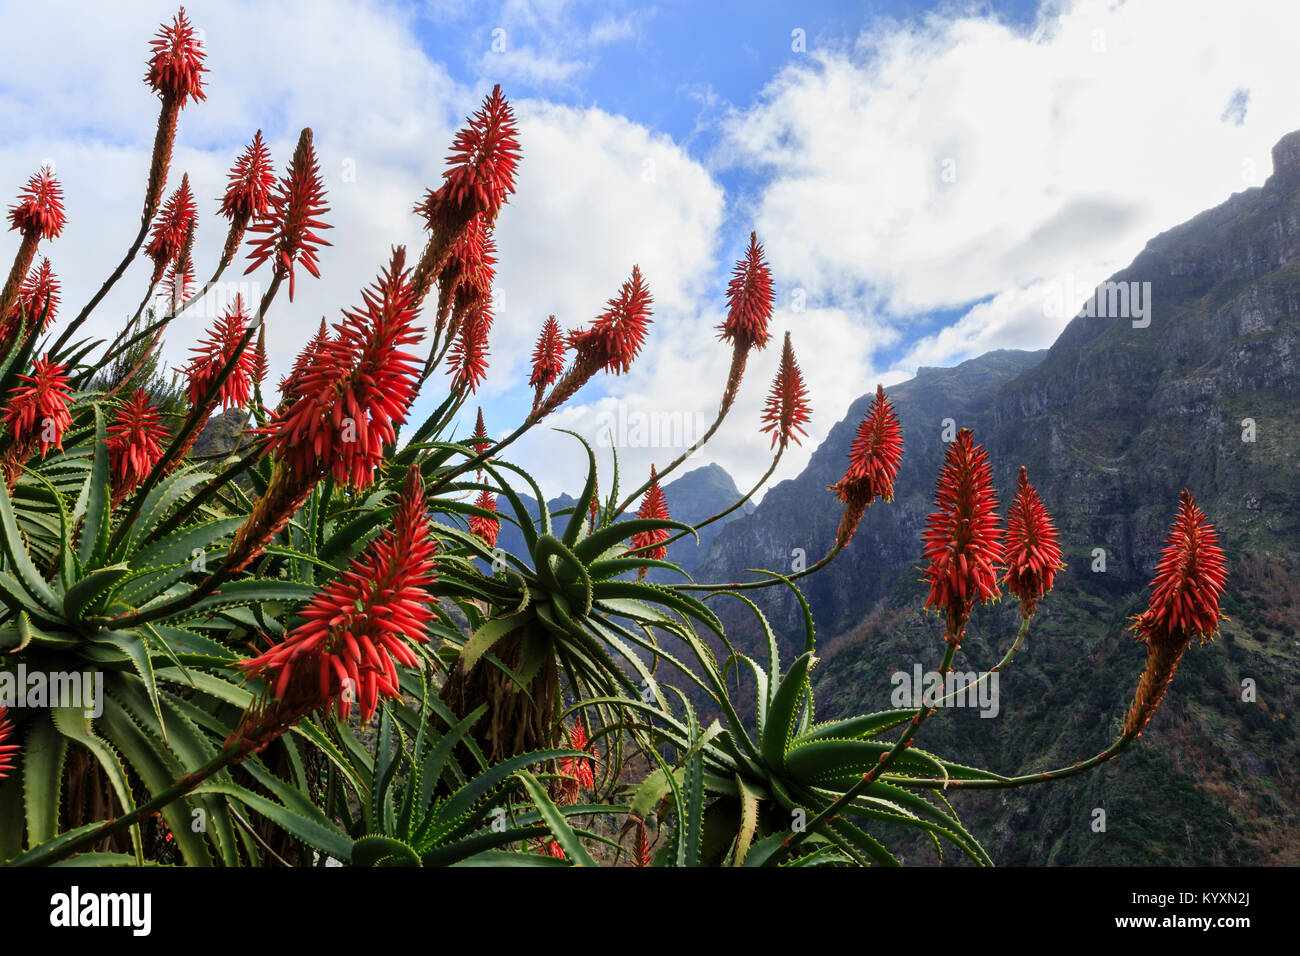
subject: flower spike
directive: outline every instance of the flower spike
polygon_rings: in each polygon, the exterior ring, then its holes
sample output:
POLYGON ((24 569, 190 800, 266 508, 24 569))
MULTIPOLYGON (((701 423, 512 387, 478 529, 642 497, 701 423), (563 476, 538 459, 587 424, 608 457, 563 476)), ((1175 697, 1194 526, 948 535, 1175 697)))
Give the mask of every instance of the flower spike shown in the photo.
POLYGON ((11 208, 8 215, 12 230, 18 230, 25 236, 34 236, 48 241, 60 236, 66 222, 66 216, 62 202, 62 189, 49 166, 44 166, 38 173, 30 178, 19 197, 19 201, 11 208))
POLYGON ((892 502, 895 481, 901 464, 903 446, 901 426, 882 387, 878 385, 876 395, 858 430, 849 453, 849 466, 843 478, 827 490, 834 490, 845 506, 837 533, 836 548, 842 548, 848 545, 865 511, 878 498, 892 502))
POLYGON ((270 154, 258 129, 251 143, 237 159, 228 176, 230 181, 221 202, 219 213, 231 222, 221 259, 222 266, 228 265, 235 256, 249 224, 266 218, 270 212, 275 179, 270 154))
POLYGON ((13 726, 7 715, 7 707, 0 706, 0 780, 5 779, 13 769, 15 756, 20 752, 19 744, 7 743, 13 737, 13 726))
POLYGON ((293 298, 295 287, 294 264, 300 264, 317 279, 320 275, 317 258, 319 247, 331 245, 318 236, 316 231, 332 227, 320 219, 330 209, 325 204, 325 191, 314 148, 312 130, 306 127, 301 134, 288 171, 271 200, 271 208, 266 217, 248 228, 259 237, 251 241, 250 264, 245 273, 249 275, 274 255, 274 275, 276 280, 288 279, 290 302, 293 298))
POLYGON ((1026 468, 1021 466, 1018 479, 1018 490, 1009 512, 1003 542, 1003 549, 1006 568, 1001 581, 1009 593, 1020 599, 1023 619, 1032 618, 1038 601, 1051 590, 1056 573, 1064 567, 1055 527, 1036 490, 1028 481, 1026 468))
MULTIPOLYGON (((0 295, 0 319, 8 325, 7 318, 18 300, 23 283, 27 280, 40 241, 57 238, 61 233, 66 221, 62 200, 61 188, 50 167, 45 166, 29 180, 15 205, 9 210, 10 229, 20 231, 22 240, 0 295)), ((0 345, 6 353, 13 344, 7 335, 0 345)))
MULTIPOLYGON (((480 515, 471 515, 468 520, 470 532, 481 539, 490 549, 495 547, 501 520, 480 515)), ((475 507, 491 512, 497 512, 496 496, 489 491, 485 490, 479 494, 474 503, 475 507)))
POLYGON ((750 244, 744 257, 736 263, 727 291, 728 313, 724 324, 719 327, 721 340, 736 344, 746 350, 765 347, 770 338, 768 327, 775 300, 771 272, 755 233, 751 231, 750 244))
POLYGON ((577 352, 573 364, 554 386, 544 402, 538 404, 530 416, 534 420, 540 420, 578 391, 595 373, 603 369, 616 374, 627 371, 643 345, 651 319, 650 306, 653 300, 638 266, 634 266, 630 278, 623 283, 618 296, 609 300, 606 310, 596 318, 587 330, 570 331, 567 344, 577 352))
POLYGON ((532 369, 529 382, 539 397, 544 389, 554 383, 563 371, 566 346, 555 317, 551 314, 544 324, 538 338, 532 357, 532 369))
POLYGON ((146 83, 165 100, 173 99, 182 109, 189 99, 204 101, 202 74, 208 70, 203 64, 205 57, 202 43, 181 7, 171 25, 164 24, 151 44, 153 49, 145 79, 146 83))
MULTIPOLYGON (((198 406, 247 331, 248 317, 242 295, 236 294, 235 299, 204 340, 191 350, 194 357, 188 366, 181 371, 187 378, 186 392, 192 406, 198 406)), ((234 368, 223 383, 210 404, 213 409, 218 403, 224 409, 245 406, 250 399, 256 368, 256 350, 246 348, 240 355, 234 368)))
POLYGON ((239 664, 248 674, 264 676, 275 698, 327 707, 334 703, 341 718, 348 718, 353 701, 359 702, 362 722, 369 723, 381 697, 396 698, 401 694, 396 665, 418 667, 418 661, 408 642, 427 643, 427 625, 433 617, 431 585, 436 581, 437 542, 432 535, 419 469, 411 468, 391 528, 300 612, 304 622, 289 633, 284 641, 258 657, 239 664))
POLYGON ((771 446, 784 450, 790 441, 800 444, 800 435, 806 437, 807 433, 803 426, 809 422, 811 411, 801 371, 793 354, 790 332, 786 331, 783 349, 778 371, 762 414, 762 432, 772 434, 771 446))
POLYGON ((972 431, 963 428, 949 446, 938 478, 935 501, 938 510, 929 516, 923 535, 925 558, 930 562, 924 575, 931 588, 925 605, 946 611, 946 638, 952 645, 960 645, 972 606, 999 597, 995 567, 1004 560, 998 533, 997 501, 987 455, 983 448, 974 444, 972 431))
POLYGON ((71 387, 65 366, 51 361, 48 356, 34 361, 31 375, 18 375, 20 384, 11 389, 3 419, 12 439, 1 460, 5 478, 11 491, 17 482, 24 464, 38 447, 43 458, 52 446, 62 450, 61 438, 72 422, 70 413, 71 387))
POLYGON ((1218 606, 1228 578, 1225 555, 1218 543, 1218 532, 1209 522, 1188 490, 1181 492, 1179 508, 1157 567, 1148 608, 1134 619, 1132 630, 1147 645, 1148 659, 1126 718, 1124 730, 1126 736, 1138 737, 1157 709, 1174 675, 1183 653, 1194 636, 1201 644, 1212 638, 1224 616, 1218 606))
POLYGON ((133 396, 124 403, 108 430, 107 446, 114 483, 113 503, 114 507, 146 477, 164 454, 163 444, 168 438, 168 431, 162 423, 158 410, 149 404, 149 395, 144 389, 138 389, 133 396))
MULTIPOLYGON (((666 527, 637 533, 631 538, 630 547, 637 555, 651 560, 662 561, 667 557, 667 548, 665 543, 671 534, 666 527)), ((670 516, 666 499, 660 486, 656 469, 651 465, 651 482, 638 512, 638 518, 647 519, 668 520, 670 516)), ((641 568, 638 577, 643 579, 647 572, 647 568, 641 568)))
POLYGON ((197 208, 189 183, 188 174, 184 174, 180 185, 167 200, 154 225, 152 236, 144 251, 155 262, 153 280, 157 282, 162 276, 167 267, 179 257, 185 245, 191 227, 197 215, 197 208))

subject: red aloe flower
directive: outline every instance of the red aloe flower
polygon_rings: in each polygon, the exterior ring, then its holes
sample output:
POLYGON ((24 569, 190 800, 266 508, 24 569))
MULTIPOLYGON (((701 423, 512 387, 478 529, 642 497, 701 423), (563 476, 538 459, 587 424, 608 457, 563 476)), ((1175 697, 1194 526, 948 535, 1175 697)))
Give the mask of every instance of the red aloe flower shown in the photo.
POLYGON ((168 199, 155 222, 151 238, 145 249, 145 254, 155 261, 154 281, 161 277, 165 268, 181 254, 197 213, 196 205, 188 180, 188 174, 184 174, 180 186, 168 199))
POLYGON ((1219 620, 1225 618, 1219 607, 1219 598, 1224 593, 1227 579, 1226 556, 1218 544, 1218 535, 1188 490, 1181 492, 1179 511, 1174 520, 1152 582, 1152 592, 1147 610, 1135 617, 1132 629, 1147 646, 1149 657, 1125 720, 1125 734, 1132 737, 1140 734, 1157 709, 1173 677, 1183 653, 1194 636, 1203 644, 1217 632, 1219 620))
POLYGON ((107 445, 115 487, 115 503, 135 488, 143 478, 147 476, 161 458, 164 451, 162 443, 168 439, 168 431, 162 423, 160 413, 149 404, 149 394, 140 388, 120 409, 108 431, 107 445))
MULTIPOLYGON (((237 294, 232 304, 217 322, 206 338, 191 350, 194 357, 182 373, 188 377, 187 394, 192 406, 198 407, 214 381, 238 346, 247 329, 248 318, 242 295, 237 294)), ((212 402, 213 406, 219 402, 223 408, 243 406, 249 401, 256 372, 256 350, 245 348, 212 402)))
POLYGON ((634 266, 630 279, 623 283, 618 297, 609 300, 607 310, 596 318, 588 329, 569 331, 568 344, 577 351, 573 364, 556 383, 543 403, 535 400, 534 408, 529 417, 531 421, 538 421, 553 411, 574 394, 598 371, 605 369, 616 374, 627 370, 643 344, 650 321, 650 306, 653 300, 638 268, 634 266))
POLYGON ((49 258, 43 258, 42 263, 29 271, 0 326, 0 341, 8 342, 17 332, 20 322, 29 322, 28 331, 32 331, 30 323, 44 314, 44 321, 41 331, 46 331, 55 320, 60 302, 60 283, 50 267, 49 258))
MULTIPOLYGON (((638 555, 651 560, 664 560, 667 554, 665 542, 670 536, 669 529, 661 528, 637 533, 632 538, 630 543, 632 551, 638 555)), ((651 481, 638 512, 638 517, 644 519, 668 520, 670 516, 666 499, 660 487, 656 470, 652 464, 651 471, 651 481)), ((644 578, 647 569, 642 568, 638 577, 644 578)))
POLYGON ((793 353, 790 333, 786 331, 780 364, 762 415, 763 426, 761 432, 772 432, 771 447, 779 445, 783 451, 790 441, 800 444, 799 434, 806 437, 807 433, 803 427, 810 419, 811 410, 801 372, 793 353))
MULTIPOLYGON (((423 217, 432 234, 422 254, 413 279, 417 300, 423 300, 435 278, 446 278, 445 269, 454 246, 460 242, 477 217, 481 227, 491 227, 502 205, 514 190, 514 174, 520 153, 513 113, 497 86, 482 107, 456 135, 442 186, 430 190, 423 201, 415 206, 415 212, 423 217)), ((449 298, 451 290, 444 284, 442 295, 449 298)))
POLYGON ((607 309, 593 321, 589 329, 569 333, 569 345, 579 353, 579 361, 591 364, 617 374, 628 371, 632 362, 642 347, 650 322, 650 306, 653 301, 638 266, 634 266, 630 279, 623 283, 618 297, 609 300, 607 309))
POLYGON ((538 855, 564 859, 565 853, 556 840, 550 838, 543 842, 538 855))
POLYGON ((304 622, 288 634, 284 641, 258 657, 239 664, 247 673, 264 675, 279 700, 313 697, 317 706, 326 707, 336 701, 339 715, 347 719, 353 700, 359 701, 362 723, 371 720, 381 696, 395 698, 401 694, 395 663, 416 668, 419 662, 407 641, 428 642, 427 625, 434 615, 431 606, 435 600, 429 589, 434 582, 437 544, 432 535, 418 469, 411 469, 391 528, 300 612, 304 622))
POLYGON ((4 779, 12 770, 14 765, 13 761, 20 749, 19 745, 7 743, 13 734, 13 726, 7 716, 7 707, 0 706, 0 780, 4 779))
POLYGON ((947 614, 946 640, 959 646, 972 606, 999 597, 995 566, 1004 560, 998 533, 997 502, 987 455, 983 448, 974 444, 972 431, 963 428, 949 447, 938 479, 935 500, 938 510, 929 516, 923 535, 925 558, 930 562, 924 574, 931 590, 925 606, 942 608, 947 614))
POLYGON ((768 326, 775 300, 771 272, 764 258, 762 246, 757 242, 756 233, 751 232, 751 241, 745 256, 736 264, 727 291, 728 316, 720 328, 722 340, 731 342, 741 349, 764 348, 770 337, 768 326))
POLYGON ((1020 599, 1023 619, 1033 617, 1037 602, 1051 590, 1056 573, 1063 567, 1056 529, 1036 490, 1028 481, 1026 468, 1022 465, 1019 471, 1018 490, 1009 512, 1003 542, 1003 550, 1006 569, 1001 582, 1009 593, 1020 599))
POLYGON ((60 302, 60 285, 56 275, 52 272, 49 258, 43 258, 40 266, 30 272, 23 284, 20 294, 23 310, 30 319, 40 316, 44 313, 45 319, 42 331, 47 330, 56 319, 60 302))
POLYGON ((449 297, 462 287, 480 297, 489 296, 492 284, 495 277, 496 249, 493 231, 484 216, 480 214, 472 218, 462 237, 453 245, 447 262, 442 271, 443 295, 449 297))
POLYGON ((309 481, 330 471, 338 483, 362 489, 371 483, 375 469, 383 460, 385 446, 396 442, 396 428, 404 423, 418 385, 417 358, 402 349, 420 341, 423 332, 413 325, 419 313, 412 296, 404 249, 397 247, 391 261, 371 288, 363 291, 364 305, 356 312, 345 310, 333 333, 310 354, 304 352, 303 369, 298 373, 283 404, 263 431, 270 447, 281 454, 288 468, 298 481, 309 481))
POLYGON ((556 317, 551 314, 543 325, 532 358, 532 371, 528 384, 539 391, 555 382, 563 370, 566 347, 556 317))
POLYGON ((490 304, 485 302, 472 310, 462 321, 455 340, 449 351, 449 373, 452 377, 452 388, 459 391, 467 390, 473 394, 485 377, 488 365, 488 338, 493 319, 490 304))
POLYGON ((849 465, 843 478, 830 487, 846 505, 837 534, 837 548, 843 548, 849 543, 866 509, 877 498, 893 501, 893 485, 899 470, 903 453, 902 430, 892 406, 886 397, 882 386, 878 386, 876 396, 860 425, 849 453, 849 465))
POLYGON ((1218 533, 1210 524, 1188 490, 1181 493, 1179 511, 1173 523, 1157 568, 1148 609, 1135 619, 1134 629, 1143 642, 1179 642, 1185 644, 1195 635, 1202 644, 1218 631, 1218 621, 1224 617, 1219 608, 1219 597, 1224 593, 1227 573, 1224 553, 1218 544, 1218 533))
POLYGON ((251 143, 237 159, 228 176, 229 182, 219 210, 220 214, 232 222, 238 219, 255 220, 266 216, 270 208, 271 195, 275 180, 270 154, 259 129, 251 143))
POLYGON ((38 444, 43 458, 52 445, 62 451, 61 436, 71 424, 69 409, 71 389, 65 365, 50 361, 48 354, 44 359, 33 360, 32 375, 18 375, 21 384, 11 389, 4 419, 15 445, 38 444))
POLYGON ((488 437, 481 407, 478 410, 475 429, 471 437, 469 444, 477 454, 482 454, 488 450, 493 444, 492 440, 488 437))
POLYGON ((636 849, 634 861, 634 865, 641 868, 648 867, 652 859, 651 847, 647 835, 647 828, 644 821, 636 820, 636 849))
POLYGON ((318 236, 315 231, 332 227, 318 218, 330 210, 325 204, 325 193, 314 149, 311 128, 306 128, 302 132, 288 171, 271 200, 271 212, 266 218, 251 226, 249 231, 260 235, 251 242, 250 265, 244 274, 251 273, 274 255, 277 279, 287 276, 289 283, 289 297, 292 302, 295 286, 294 264, 299 262, 315 277, 319 279, 318 248, 330 244, 318 236))
MULTIPOLYGON (((500 519, 477 515, 470 515, 468 521, 470 533, 478 537, 490 548, 495 547, 500 527, 500 519)), ((474 503, 476 507, 495 513, 497 511, 496 496, 489 491, 485 490, 479 494, 474 503)))
MULTIPOLYGON (((560 762, 560 773, 572 777, 583 790, 593 790, 595 785, 596 756, 562 758, 560 762)), ((568 729, 569 744, 572 749, 590 753, 590 744, 585 728, 579 720, 568 729)))
POLYGON ((404 422, 418 385, 416 358, 402 348, 420 341, 423 332, 413 326, 419 310, 413 296, 403 247, 396 247, 391 260, 371 289, 363 290, 364 307, 355 312, 345 311, 332 336, 323 328, 299 358, 291 381, 282 385, 283 398, 265 427, 259 429, 268 449, 279 455, 268 487, 231 543, 224 568, 232 573, 246 567, 298 511, 317 482, 329 472, 339 484, 360 489, 371 484, 376 467, 383 461, 385 447, 396 441, 396 429, 404 422))
POLYGON ((228 176, 230 180, 218 211, 231 222, 220 260, 223 269, 233 260, 249 223, 264 219, 270 211, 271 194, 275 184, 275 179, 269 151, 262 139, 260 128, 251 143, 237 159, 228 176))
POLYGON ((22 285, 27 278, 39 244, 42 239, 53 239, 60 235, 66 220, 62 204, 61 188, 49 166, 45 166, 30 179, 8 214, 12 230, 20 231, 22 239, 0 295, 0 318, 6 326, 0 350, 8 351, 13 328, 8 318, 19 296, 22 285))
POLYGON ((450 167, 444 175, 443 202, 484 216, 490 225, 514 188, 514 176, 520 153, 514 114, 497 84, 482 106, 456 135, 451 153, 447 158, 450 167))
POLYGON ((63 207, 61 187, 49 166, 45 166, 35 175, 31 177, 8 214, 11 224, 11 230, 18 230, 26 237, 40 238, 51 240, 59 236, 67 220, 63 207))
MULTIPOLYGON (((573 805, 580 800, 583 792, 593 790, 595 786, 596 757, 594 753, 586 757, 565 757, 560 759, 558 768, 560 776, 552 788, 557 803, 561 805, 573 805)), ((567 730, 570 748, 590 753, 590 745, 585 728, 580 720, 567 730)))
POLYGON ((151 43, 153 50, 145 80, 152 89, 165 99, 174 99, 182 108, 189 99, 204 100, 202 73, 206 72, 203 47, 181 7, 172 24, 161 26, 157 36, 151 43))

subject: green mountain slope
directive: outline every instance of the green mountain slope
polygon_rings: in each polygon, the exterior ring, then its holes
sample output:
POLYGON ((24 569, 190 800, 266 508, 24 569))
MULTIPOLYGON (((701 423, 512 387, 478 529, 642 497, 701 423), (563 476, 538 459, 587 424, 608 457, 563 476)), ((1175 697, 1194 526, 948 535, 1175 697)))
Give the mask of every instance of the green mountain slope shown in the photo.
MULTIPOLYGON (((1297 132, 1275 146, 1272 178, 1156 238, 1112 281, 1150 283, 1151 321, 1079 314, 1046 354, 992 353, 947 371, 928 370, 889 391, 903 423, 906 453, 894 503, 874 505, 849 548, 831 567, 806 583, 820 628, 819 717, 888 706, 894 672, 936 666, 942 651, 941 623, 921 613, 920 534, 944 449, 943 419, 971 428, 990 452, 1004 513, 1018 466, 1025 464, 1060 528, 1068 566, 1036 620, 1027 647, 1000 680, 997 717, 951 708, 925 725, 921 743, 1012 774, 1083 760, 1114 739, 1145 655, 1125 628, 1140 609, 1181 488, 1190 488, 1222 534, 1231 574, 1221 639, 1188 652, 1164 706, 1139 743, 1114 763, 1084 777, 1046 787, 958 796, 956 806, 1002 864, 1247 864, 1300 862, 1300 783, 1297 779, 1300 661, 1300 342, 1300 136, 1297 132)), ((745 567, 788 568, 800 547, 811 564, 829 548, 840 510, 824 486, 840 477, 854 429, 869 401, 864 396, 818 449, 804 474, 771 490, 755 513, 726 527, 695 575, 701 580, 739 580, 745 567)), ((1008 602, 975 615, 957 667, 975 672, 995 664, 1015 632, 1017 610, 1008 602)), ((764 607, 792 633, 792 605, 772 594, 764 607)), ((752 640, 744 615, 727 613, 737 644, 752 640)), ((917 844, 908 862, 934 862, 934 852, 917 844)))

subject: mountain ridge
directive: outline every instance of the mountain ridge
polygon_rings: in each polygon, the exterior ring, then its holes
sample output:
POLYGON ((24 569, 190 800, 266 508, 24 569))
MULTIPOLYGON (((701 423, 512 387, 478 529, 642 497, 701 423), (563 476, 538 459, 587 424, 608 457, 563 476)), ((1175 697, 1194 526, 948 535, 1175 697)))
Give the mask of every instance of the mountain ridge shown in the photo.
MULTIPOLYGON (((1035 620, 1028 642, 1002 680, 1001 720, 953 710, 927 723, 921 743, 1012 774, 1073 762, 1100 750, 1114 738, 1145 655, 1126 628, 1140 610, 1181 489, 1188 486, 1221 532, 1231 568, 1222 635, 1216 643, 1189 650, 1167 700, 1140 742, 1115 763, 1074 781, 1004 794, 958 794, 957 806, 999 862, 1082 864, 1233 864, 1300 862, 1300 788, 1296 777, 1300 668, 1300 604, 1294 584, 1300 565, 1300 440, 1294 420, 1300 399, 1300 144, 1299 131, 1278 141, 1270 179, 1152 238, 1108 283, 1149 283, 1150 322, 1144 326, 1128 315, 1078 313, 1048 350, 1027 359, 991 352, 949 370, 928 371, 887 390, 903 423, 905 453, 894 502, 873 504, 850 546, 829 567, 801 582, 816 616, 822 660, 815 674, 821 718, 888 707, 891 672, 936 664, 943 644, 936 617, 924 614, 920 535, 951 426, 971 427, 990 455, 1003 514, 1023 463, 1059 526, 1067 565, 1035 620), (1089 826, 1095 809, 1106 809, 1109 828, 1100 834, 1089 826)), ((841 507, 824 488, 842 474, 850 441, 870 397, 864 394, 815 451, 803 473, 772 488, 755 512, 721 532, 695 574, 700 581, 745 581, 744 568, 796 569, 791 552, 802 548, 810 565, 830 548, 841 507)), ((956 666, 976 671, 999 659, 1016 628, 1017 609, 1006 602, 976 611, 956 666)), ((795 602, 776 589, 758 594, 786 650, 797 643, 795 602)), ((765 657, 751 620, 739 609, 718 605, 737 649, 765 657)), ((917 862, 934 862, 920 843, 908 851, 917 862)))

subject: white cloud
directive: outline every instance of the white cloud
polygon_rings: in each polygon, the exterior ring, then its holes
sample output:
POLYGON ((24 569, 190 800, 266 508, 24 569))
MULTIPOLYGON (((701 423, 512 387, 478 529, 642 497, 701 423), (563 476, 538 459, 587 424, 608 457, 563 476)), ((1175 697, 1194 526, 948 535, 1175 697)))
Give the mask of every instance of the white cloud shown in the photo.
POLYGON ((539 87, 563 87, 571 84, 577 75, 589 68, 589 64, 579 60, 565 59, 543 55, 530 45, 506 46, 499 51, 489 51, 483 54, 479 66, 484 75, 504 81, 513 79, 539 87))
POLYGON ((775 77, 753 108, 733 114, 726 127, 725 161, 764 168, 770 176, 757 202, 756 219, 779 275, 807 286, 814 297, 844 303, 864 300, 899 318, 988 299, 953 327, 915 345, 897 367, 910 372, 919 361, 948 364, 995 346, 1035 347, 1049 341, 1069 317, 1030 322, 1036 288, 1051 277, 1069 273, 1099 280, 1130 261, 1149 237, 1263 179, 1270 167, 1269 148, 1297 123, 1291 91, 1300 79, 1291 39, 1300 25, 1300 9, 1261 0, 1227 6, 1208 0, 1083 0, 1046 7, 1033 31, 1018 30, 987 16, 930 17, 920 23, 878 25, 849 50, 812 49, 775 77), (1247 105, 1224 122, 1225 104, 1241 98, 1249 90, 1247 105))

